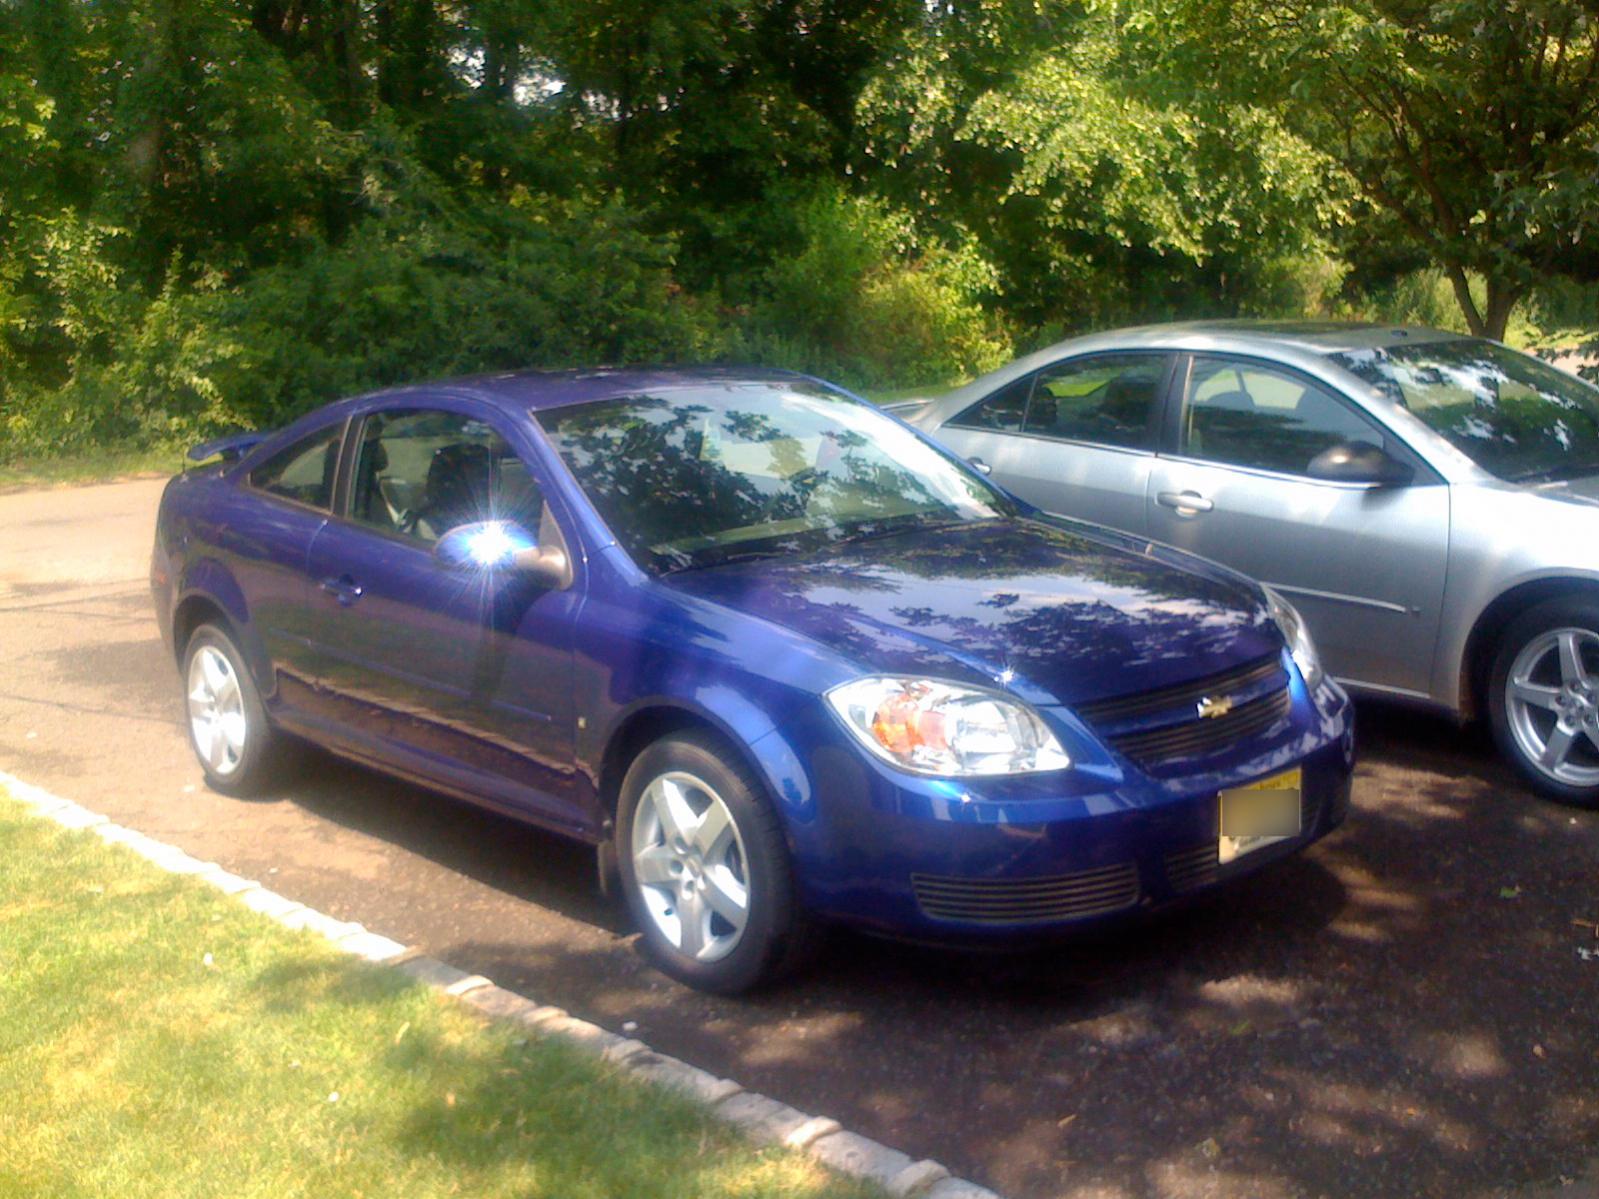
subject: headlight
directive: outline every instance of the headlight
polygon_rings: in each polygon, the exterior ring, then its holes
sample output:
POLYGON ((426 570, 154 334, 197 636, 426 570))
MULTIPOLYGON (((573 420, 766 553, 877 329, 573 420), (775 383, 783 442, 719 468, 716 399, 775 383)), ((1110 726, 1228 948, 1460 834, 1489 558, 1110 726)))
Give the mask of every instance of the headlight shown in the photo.
POLYGON ((1323 670, 1315 647, 1302 618, 1295 608, 1271 587, 1262 585, 1270 614, 1282 633, 1295 663, 1298 667, 1308 690, 1314 690, 1323 679, 1323 670))
POLYGON ((1011 774, 1061 769, 1070 765, 1069 758, 1039 716, 1025 704, 994 692, 928 679, 890 676, 865 678, 834 688, 825 696, 845 725, 869 751, 895 766, 918 773, 945 776, 1011 774))

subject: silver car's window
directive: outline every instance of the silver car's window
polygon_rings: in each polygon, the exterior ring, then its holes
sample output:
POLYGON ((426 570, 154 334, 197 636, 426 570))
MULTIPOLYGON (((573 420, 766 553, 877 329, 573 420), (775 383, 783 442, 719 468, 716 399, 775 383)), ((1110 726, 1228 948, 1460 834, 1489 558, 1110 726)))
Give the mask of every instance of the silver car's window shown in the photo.
POLYGON ((522 461, 494 428, 468 415, 436 410, 408 409, 376 412, 365 420, 351 484, 350 517, 358 523, 430 544, 457 525, 492 519, 509 519, 536 531, 542 505, 539 490, 522 461))
POLYGON ((1523 480, 1569 478, 1599 472, 1599 392, 1575 377, 1533 358, 1488 341, 1464 338, 1458 340, 1349 351, 1331 355, 1336 361, 1415 414, 1483 468, 1502 478, 1523 480))
POLYGON ((249 482, 252 487, 323 511, 331 508, 335 475, 343 427, 342 423, 319 430, 275 454, 249 473, 249 482))
POLYGON ((1219 358, 1197 357, 1194 363, 1183 420, 1183 444, 1186 455, 1215 462, 1294 474, 1305 474, 1312 459, 1333 446, 1353 442, 1384 447, 1384 436, 1345 402, 1302 377, 1254 363, 1219 358))
POLYGON ((1024 426, 1025 432, 1125 448, 1150 448, 1153 442, 1152 418, 1166 372, 1168 359, 1163 355, 1127 355, 1066 362, 1047 368, 1037 375, 1024 426))
POLYGON ((969 407, 947 422, 951 426, 991 431, 1020 432, 1023 428, 1033 377, 1027 376, 1008 385, 976 404, 969 407))

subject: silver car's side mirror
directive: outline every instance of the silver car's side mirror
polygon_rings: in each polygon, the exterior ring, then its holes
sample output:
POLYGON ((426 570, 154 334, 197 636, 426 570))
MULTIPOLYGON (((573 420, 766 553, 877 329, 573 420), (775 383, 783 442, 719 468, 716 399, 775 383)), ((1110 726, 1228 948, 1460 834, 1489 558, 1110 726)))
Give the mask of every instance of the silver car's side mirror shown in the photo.
POLYGON ((469 523, 450 530, 436 544, 434 552, 441 562, 453 568, 489 572, 515 571, 526 574, 544 586, 561 589, 571 582, 570 562, 564 549, 557 546, 541 547, 536 537, 520 525, 511 521, 496 520, 469 523))
POLYGON ((1345 442, 1333 446, 1319 454, 1310 461, 1307 471, 1310 477, 1328 481, 1367 484, 1382 487, 1404 486, 1413 480, 1414 468, 1391 457, 1380 448, 1366 443, 1345 442))

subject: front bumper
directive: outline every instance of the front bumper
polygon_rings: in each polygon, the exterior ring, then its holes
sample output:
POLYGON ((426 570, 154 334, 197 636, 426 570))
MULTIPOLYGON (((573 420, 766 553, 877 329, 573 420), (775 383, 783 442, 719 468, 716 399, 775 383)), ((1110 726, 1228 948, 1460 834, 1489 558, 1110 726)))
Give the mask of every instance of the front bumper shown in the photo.
POLYGON ((805 901, 827 918, 900 937, 951 943, 1018 943, 1127 917, 1214 888, 1298 852, 1340 825, 1348 813, 1354 757, 1353 710, 1338 686, 1325 682, 1311 698, 1295 678, 1293 719, 1273 737, 1252 739, 1225 758, 1174 778, 1158 779, 1117 761, 1081 762, 1070 771, 992 780, 919 779, 836 748, 819 749, 811 756, 815 799, 793 837, 805 901), (1223 866, 1219 861, 1219 791, 1264 779, 1297 767, 1303 772, 1300 834, 1242 855, 1223 866))

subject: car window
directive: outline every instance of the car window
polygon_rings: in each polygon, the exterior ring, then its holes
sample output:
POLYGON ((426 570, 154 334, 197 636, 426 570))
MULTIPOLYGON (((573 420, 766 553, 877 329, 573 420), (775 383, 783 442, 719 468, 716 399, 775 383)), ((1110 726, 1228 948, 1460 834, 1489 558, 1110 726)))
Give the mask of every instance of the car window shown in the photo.
POLYGON ((1304 475, 1312 459, 1332 446, 1353 442, 1385 447, 1383 435, 1344 401, 1311 382, 1292 373, 1245 362, 1200 357, 1195 359, 1184 416, 1184 445, 1187 455, 1216 462, 1304 475))
POLYGON ((656 573, 718 565, 740 558, 813 552, 836 542, 1014 515, 1012 502, 985 480, 872 407, 822 385, 797 379, 681 388, 589 402, 537 413, 537 419, 577 482, 615 536, 641 566, 656 573))
POLYGON ((364 421, 351 484, 350 517, 361 524, 430 544, 458 525, 493 519, 511 520, 536 533, 542 508, 541 494, 525 463, 493 427, 467 414, 425 409, 403 409, 373 413, 364 421))
POLYGON ((1024 422, 1028 398, 1033 382, 1032 376, 1027 376, 1008 385, 966 409, 946 423, 951 426, 994 431, 1021 432, 1024 422))
POLYGON ((249 483, 254 488, 323 510, 331 508, 343 424, 335 424, 313 433, 271 456, 249 473, 249 483))
POLYGON ((1330 356, 1430 426, 1480 466, 1504 479, 1522 480, 1574 478, 1599 472, 1599 391, 1571 374, 1501 345, 1472 337, 1445 341, 1351 350, 1330 356))
POLYGON ((1168 365, 1167 356, 1146 354, 1096 358, 1057 364, 1038 373, 1024 425, 1025 432, 1127 448, 1152 448, 1152 417, 1168 365))

